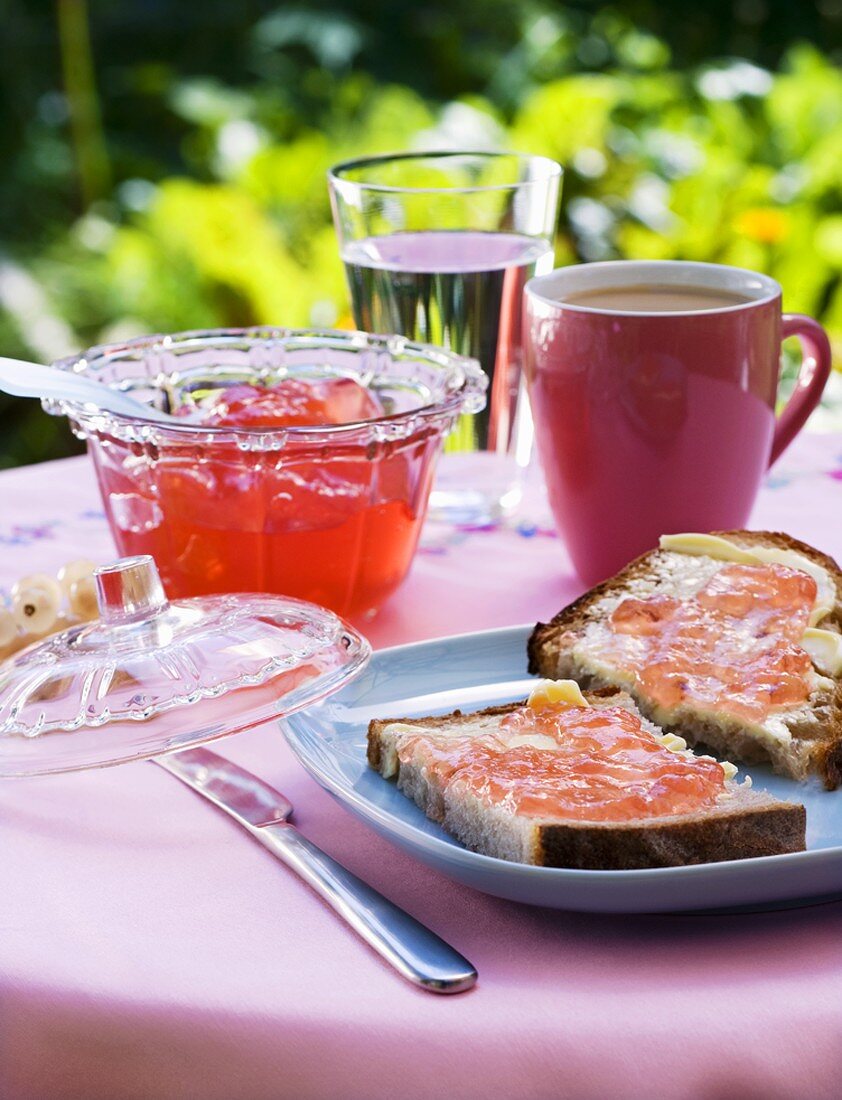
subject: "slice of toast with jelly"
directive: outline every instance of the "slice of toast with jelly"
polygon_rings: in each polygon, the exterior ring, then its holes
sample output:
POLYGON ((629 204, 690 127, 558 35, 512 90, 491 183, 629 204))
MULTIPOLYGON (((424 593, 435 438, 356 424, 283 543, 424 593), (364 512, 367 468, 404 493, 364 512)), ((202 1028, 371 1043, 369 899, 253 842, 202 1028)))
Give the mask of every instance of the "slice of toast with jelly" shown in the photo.
POLYGON ((730 531, 711 535, 680 535, 664 537, 659 548, 641 557, 561 611, 549 624, 537 624, 528 645, 530 671, 551 678, 575 678, 582 686, 626 689, 646 717, 694 744, 705 744, 727 758, 747 763, 769 761, 777 772, 798 779, 817 774, 828 789, 835 789, 842 779, 842 579, 837 562, 806 544, 777 532, 730 531))
POLYGON ((371 721, 368 734, 369 765, 391 780, 429 816, 470 849, 500 859, 545 866, 605 870, 662 867, 747 858, 804 850, 805 808, 751 789, 749 781, 736 782, 734 766, 693 754, 682 740, 658 729, 642 716, 627 693, 610 688, 582 694, 574 682, 539 685, 527 701, 468 714, 371 721))

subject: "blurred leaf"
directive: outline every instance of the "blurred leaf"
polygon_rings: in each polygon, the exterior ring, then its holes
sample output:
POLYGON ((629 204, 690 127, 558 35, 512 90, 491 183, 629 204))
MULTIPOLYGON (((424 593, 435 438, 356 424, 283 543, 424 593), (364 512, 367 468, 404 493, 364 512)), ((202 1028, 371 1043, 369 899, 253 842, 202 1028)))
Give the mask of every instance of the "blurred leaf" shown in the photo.
POLYGON ((816 248, 818 253, 838 270, 842 271, 842 215, 834 215, 823 219, 818 223, 815 239, 816 248))
POLYGON ((560 160, 562 164, 568 163, 583 145, 604 152, 611 113, 623 94, 624 86, 621 78, 605 74, 585 74, 552 82, 531 95, 516 116, 511 129, 512 147, 550 156, 560 160))
POLYGON ((364 32, 356 21, 339 12, 321 12, 319 18, 314 18, 311 10, 304 8, 294 9, 280 8, 274 12, 260 20, 254 28, 253 37, 257 47, 264 49, 280 49, 291 46, 303 46, 309 49, 318 63, 328 69, 347 68, 363 46, 364 32))

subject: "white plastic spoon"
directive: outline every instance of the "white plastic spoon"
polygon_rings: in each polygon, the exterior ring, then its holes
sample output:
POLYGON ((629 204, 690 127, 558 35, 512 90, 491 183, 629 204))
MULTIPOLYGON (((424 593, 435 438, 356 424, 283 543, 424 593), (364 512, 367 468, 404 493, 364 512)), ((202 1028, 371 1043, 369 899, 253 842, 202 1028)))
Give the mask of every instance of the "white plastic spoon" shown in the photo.
POLYGON ((14 396, 65 400, 85 405, 92 405, 103 411, 147 421, 173 423, 175 418, 102 383, 81 375, 20 360, 0 357, 0 391, 14 396))

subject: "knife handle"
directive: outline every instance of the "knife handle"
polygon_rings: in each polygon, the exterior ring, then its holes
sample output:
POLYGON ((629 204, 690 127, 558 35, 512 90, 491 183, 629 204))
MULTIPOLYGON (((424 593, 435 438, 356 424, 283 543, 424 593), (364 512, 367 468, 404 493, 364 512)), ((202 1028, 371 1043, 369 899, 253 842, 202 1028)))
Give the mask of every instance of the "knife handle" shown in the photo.
POLYGON ((290 824, 278 824, 249 830, 255 838, 303 879, 376 951, 405 978, 426 991, 442 994, 458 993, 471 988, 477 980, 477 971, 468 961, 434 933, 391 902, 304 837, 290 824))

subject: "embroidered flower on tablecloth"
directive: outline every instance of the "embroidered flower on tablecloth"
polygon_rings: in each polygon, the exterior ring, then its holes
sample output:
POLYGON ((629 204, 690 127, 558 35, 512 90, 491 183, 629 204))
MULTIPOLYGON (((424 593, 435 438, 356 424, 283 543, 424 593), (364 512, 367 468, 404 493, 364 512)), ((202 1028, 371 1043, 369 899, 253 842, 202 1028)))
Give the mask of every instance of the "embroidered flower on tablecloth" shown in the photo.
POLYGON ((6 532, 0 531, 0 546, 26 546, 42 540, 55 538, 54 530, 63 524, 59 521, 51 521, 37 525, 14 525, 6 532))
POLYGON ((537 537, 556 538, 558 537, 557 533, 554 528, 524 521, 516 525, 515 530, 521 537, 529 539, 537 537))
POLYGON ((425 556, 444 556, 453 548, 463 543, 472 536, 500 533, 511 533, 525 539, 544 538, 558 539, 558 535, 554 528, 541 523, 528 520, 499 520, 482 524, 459 524, 431 523, 425 527, 418 553, 425 556))
POLYGON ((766 477, 764 484, 765 488, 773 490, 784 488, 790 484, 792 479, 790 476, 778 474, 773 474, 766 477))

